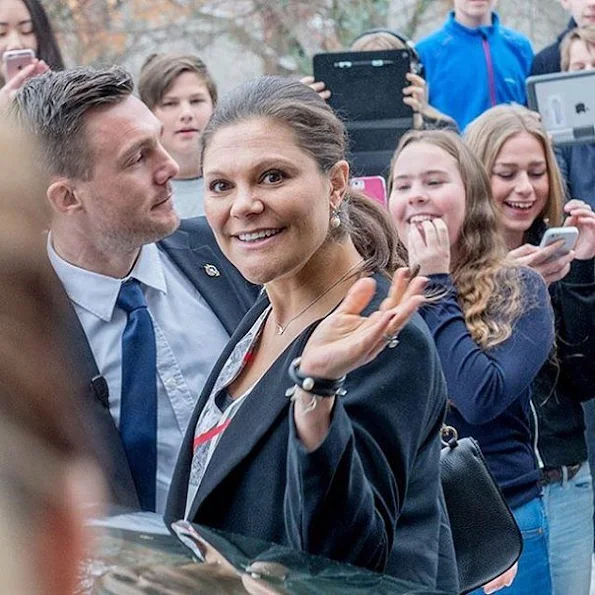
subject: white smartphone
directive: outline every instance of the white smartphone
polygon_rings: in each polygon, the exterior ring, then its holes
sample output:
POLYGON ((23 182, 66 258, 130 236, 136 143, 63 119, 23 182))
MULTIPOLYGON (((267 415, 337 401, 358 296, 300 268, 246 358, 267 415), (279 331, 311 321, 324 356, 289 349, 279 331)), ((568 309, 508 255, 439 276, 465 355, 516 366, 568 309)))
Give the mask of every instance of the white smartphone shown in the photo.
POLYGON ((564 244, 558 249, 552 257, 552 259, 558 258, 560 256, 567 253, 574 248, 578 239, 579 231, 577 227, 571 226, 566 227, 556 227, 548 228, 542 238, 539 247, 544 248, 560 240, 564 240, 564 244))
POLYGON ((35 52, 31 49, 23 49, 19 50, 9 50, 4 52, 3 59, 5 66, 6 77, 9 81, 24 68, 30 64, 35 58, 35 52))

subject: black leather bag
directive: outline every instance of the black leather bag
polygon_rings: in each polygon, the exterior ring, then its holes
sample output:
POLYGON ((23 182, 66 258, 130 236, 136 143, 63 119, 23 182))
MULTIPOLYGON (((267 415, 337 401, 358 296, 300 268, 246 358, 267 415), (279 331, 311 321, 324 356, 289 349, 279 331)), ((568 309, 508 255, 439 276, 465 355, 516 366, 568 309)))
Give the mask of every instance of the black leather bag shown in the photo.
POLYGON ((442 432, 444 447, 441 453, 441 480, 451 527, 457 563, 461 593, 468 593, 494 579, 510 568, 520 557, 522 550, 522 536, 512 513, 488 468, 477 442, 471 438, 458 439, 456 429, 444 426, 442 432))

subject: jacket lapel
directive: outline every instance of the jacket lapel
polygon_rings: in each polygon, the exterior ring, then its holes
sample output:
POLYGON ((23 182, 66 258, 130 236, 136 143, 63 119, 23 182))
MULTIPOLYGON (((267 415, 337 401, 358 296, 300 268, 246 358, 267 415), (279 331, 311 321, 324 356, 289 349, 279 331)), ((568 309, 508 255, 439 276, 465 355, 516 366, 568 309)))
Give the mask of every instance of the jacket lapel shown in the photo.
POLYGON ((287 372, 290 363, 302 350, 307 337, 301 336, 280 356, 253 389, 245 403, 240 407, 228 429, 224 432, 208 466, 190 510, 189 518, 193 519, 202 503, 231 471, 254 450, 257 444, 279 418, 285 415, 290 403, 284 393, 292 384, 287 372))
POLYGON ((64 290, 62 284, 58 282, 65 334, 68 338, 72 365, 71 377, 75 379, 79 388, 78 392, 85 401, 85 413, 89 418, 89 427, 86 429, 89 441, 93 444, 92 449, 97 455, 100 464, 108 481, 113 503, 122 507, 135 510, 140 508, 138 498, 121 438, 109 410, 109 390, 105 378, 101 375, 84 330, 70 300, 64 290))
MULTIPOLYGON (((248 297, 250 284, 242 278, 240 274, 218 249, 202 241, 193 234, 181 230, 157 244, 187 277, 199 292, 230 335, 235 331, 240 319, 253 303, 248 297), (237 291, 234 282, 245 283, 247 289, 244 293, 237 291)), ((256 293, 255 289, 252 294, 256 293)))

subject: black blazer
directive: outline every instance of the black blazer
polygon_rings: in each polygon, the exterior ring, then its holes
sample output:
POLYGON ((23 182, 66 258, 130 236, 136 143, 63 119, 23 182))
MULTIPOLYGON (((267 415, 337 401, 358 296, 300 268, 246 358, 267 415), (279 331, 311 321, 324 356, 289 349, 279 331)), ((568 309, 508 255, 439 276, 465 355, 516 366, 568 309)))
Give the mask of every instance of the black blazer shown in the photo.
MULTIPOLYGON (((286 371, 292 359, 300 354, 315 325, 302 332, 259 381, 222 436, 192 504, 188 519, 197 523, 277 543, 390 574, 433 588, 437 582, 441 518, 439 478, 440 429, 446 406, 445 384, 433 340, 422 318, 416 315, 400 334, 400 344, 394 349, 385 349, 375 360, 347 375, 347 394, 335 402, 331 427, 325 441, 312 453, 307 453, 297 438, 286 390, 292 384, 286 371)), ((172 480, 166 512, 166 521, 184 518, 195 426, 220 371, 229 354, 269 303, 263 295, 244 319, 221 356, 205 386, 189 424, 172 480)), ((377 308, 388 290, 389 282, 377 274, 378 292, 365 313, 377 308)), ((449 568, 441 570, 456 575, 451 543, 447 543, 449 568)))
MULTIPOLYGON (((221 252, 205 217, 183 220, 179 229, 172 235, 158 243, 158 247, 163 250, 199 291, 231 336, 241 319, 254 302, 259 291, 258 287, 247 282, 221 252)), ((107 384, 99 371, 85 334, 74 309, 70 306, 66 324, 72 345, 74 376, 79 379, 80 390, 84 395, 90 427, 89 431, 96 445, 95 449, 108 482, 111 503, 116 508, 139 509, 138 498, 120 436, 109 411, 109 393, 107 384)), ((200 324, 200 321, 188 321, 188 324, 200 324)))

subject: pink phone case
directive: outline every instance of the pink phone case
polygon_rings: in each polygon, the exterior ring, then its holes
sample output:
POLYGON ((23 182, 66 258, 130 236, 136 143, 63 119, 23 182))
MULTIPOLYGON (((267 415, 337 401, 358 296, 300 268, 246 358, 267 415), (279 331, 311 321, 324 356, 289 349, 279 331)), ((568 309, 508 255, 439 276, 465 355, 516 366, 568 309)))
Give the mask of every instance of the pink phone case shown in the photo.
POLYGON ((4 58, 6 65, 6 73, 8 81, 12 78, 33 61, 35 53, 27 51, 21 51, 13 54, 5 55, 4 58))
POLYGON ((361 177, 353 177, 350 182, 351 187, 360 191, 367 195, 368 197, 377 201, 382 205, 386 207, 387 205, 387 197, 386 184, 384 178, 381 176, 365 176, 361 177))

